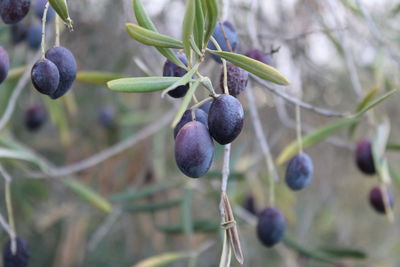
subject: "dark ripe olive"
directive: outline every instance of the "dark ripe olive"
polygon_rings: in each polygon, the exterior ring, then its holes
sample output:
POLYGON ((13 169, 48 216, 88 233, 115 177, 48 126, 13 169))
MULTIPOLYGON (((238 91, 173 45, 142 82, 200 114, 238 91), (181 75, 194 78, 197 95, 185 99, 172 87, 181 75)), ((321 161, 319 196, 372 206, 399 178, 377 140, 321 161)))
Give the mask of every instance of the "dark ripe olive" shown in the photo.
POLYGON ((355 157, 356 163, 359 169, 365 174, 370 175, 374 175, 376 171, 375 170, 374 162, 372 152, 372 148, 371 141, 367 139, 363 139, 358 142, 356 146, 355 157))
POLYGON ((310 184, 313 178, 313 171, 314 171, 312 159, 308 155, 304 153, 300 153, 292 158, 289 163, 287 167, 286 174, 286 182, 289 188, 293 190, 300 190, 304 188, 310 184))
MULTIPOLYGON (((382 191, 380 187, 379 186, 375 186, 370 192, 369 197, 369 202, 372 207, 375 211, 379 213, 384 214, 386 213, 385 206, 384 198, 384 194, 382 194, 382 191)), ((394 200, 392 192, 389 190, 386 192, 388 193, 389 205, 392 209, 394 205, 394 200)))
MULTIPOLYGON (((249 77, 249 76, 248 72, 240 68, 229 62, 227 64, 227 85, 229 92, 229 94, 235 97, 236 97, 242 92, 246 89, 249 77)), ((220 77, 220 87, 222 94, 224 91, 224 73, 223 68, 220 77)))
POLYGON ((28 267, 29 255, 27 244, 26 241, 18 237, 16 237, 15 241, 16 247, 15 245, 16 250, 13 254, 12 248, 12 244, 11 240, 8 240, 5 245, 3 249, 3 267, 28 267))
MULTIPOLYGON (((171 62, 171 61, 167 60, 164 65, 163 70, 163 76, 168 77, 180 77, 184 76, 187 72, 186 70, 178 66, 171 62)), ((189 84, 185 84, 177 87, 174 89, 168 92, 168 93, 171 97, 178 98, 184 97, 189 88, 189 84)), ((185 54, 178 53, 177 55, 178 59, 182 61, 183 64, 187 66, 188 64, 185 54)))
POLYGON ((258 216, 257 235, 260 241, 267 247, 271 247, 280 242, 284 235, 286 224, 285 218, 281 212, 277 208, 268 207, 261 211, 258 216))
MULTIPOLYGON (((174 137, 175 139, 180 129, 187 123, 193 120, 191 110, 186 110, 183 115, 181 119, 174 129, 174 137)), ((208 117, 208 116, 204 111, 200 109, 196 109, 195 113, 196 121, 198 121, 202 123, 207 127, 208 121, 207 123, 208 117)))

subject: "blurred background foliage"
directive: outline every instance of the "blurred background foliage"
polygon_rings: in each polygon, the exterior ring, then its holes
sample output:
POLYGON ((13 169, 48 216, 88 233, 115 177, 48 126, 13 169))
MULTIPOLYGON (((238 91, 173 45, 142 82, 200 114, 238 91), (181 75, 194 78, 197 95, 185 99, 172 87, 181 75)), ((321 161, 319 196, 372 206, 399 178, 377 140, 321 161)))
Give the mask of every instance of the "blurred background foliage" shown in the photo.
MULTIPOLYGON (((179 172, 173 157, 173 130, 167 125, 134 146, 88 169, 75 173, 70 177, 34 179, 34 165, 14 160, 3 161, 13 178, 12 193, 18 235, 28 240, 31 256, 31 266, 131 266, 143 259, 169 252, 184 252, 183 258, 167 266, 216 266, 221 252, 220 216, 218 207, 223 148, 218 144, 213 168, 206 177, 196 180, 189 179, 179 172), (112 204, 112 211, 108 213, 107 201, 112 204)), ((333 265, 310 257, 321 254, 341 266, 400 266, 399 217, 395 206, 395 223, 389 223, 385 217, 377 215, 368 204, 367 194, 377 180, 364 177, 355 167, 353 153, 355 141, 363 137, 373 138, 376 127, 382 117, 387 116, 391 119, 390 143, 400 142, 398 95, 394 95, 363 118, 353 137, 345 130, 306 150, 314 160, 315 176, 311 186, 302 192, 292 193, 283 182, 276 186, 276 204, 284 213, 288 221, 287 234, 296 244, 280 244, 271 250, 263 247, 256 238, 252 215, 242 209, 247 197, 253 196, 258 208, 266 207, 268 198, 268 171, 249 116, 247 99, 244 94, 239 98, 245 108, 246 117, 243 133, 233 144, 229 193, 237 217, 245 258, 244 266, 328 266, 333 265)), ((268 52, 273 48, 281 48, 273 55, 272 64, 289 78, 291 86, 280 89, 313 105, 341 112, 352 112, 369 89, 378 88, 380 93, 396 89, 399 83, 399 32, 398 25, 400 5, 398 1, 306 0, 264 1, 250 0, 225 0, 229 5, 228 19, 233 22, 240 35, 239 52, 244 54, 252 47, 268 52)), ((175 100, 161 98, 159 93, 141 94, 112 93, 104 86, 77 82, 71 92, 61 100, 51 101, 37 93, 29 82, 17 103, 17 107, 7 128, 1 132, 1 144, 18 141, 57 166, 65 166, 82 160, 134 135, 146 126, 159 123, 162 116, 173 108, 175 100), (30 133, 24 126, 24 112, 30 105, 45 105, 49 115, 47 123, 38 132, 30 133), (100 124, 99 115, 104 108, 112 109, 116 122, 107 128, 100 124)), ((131 1, 83 0, 69 2, 70 13, 74 23, 74 32, 63 31, 60 43, 73 52, 77 60, 79 71, 103 71, 129 76, 161 75, 164 59, 154 48, 144 46, 130 39, 125 31, 125 23, 134 21, 131 1)), ((294 106, 271 93, 253 80, 248 90, 253 90, 263 126, 274 158, 295 138, 294 106)), ((179 38, 185 3, 181 0, 143 0, 144 5, 160 32, 179 38)), ((9 26, 0 24, 0 43, 10 54, 12 69, 29 63, 36 51, 29 50, 24 43, 13 47, 9 40, 9 26)), ((308 133, 337 119, 302 110, 303 132, 308 133)), ((10 79, 0 86, 0 114, 3 113, 17 80, 10 79)), ((202 68, 218 88, 221 67, 209 59, 202 68)), ((399 172, 397 151, 388 151, 389 164, 399 172)), ((32 14, 23 21, 28 24, 39 23, 32 14)), ((285 165, 277 166, 280 177, 284 176, 285 165)), ((393 188, 396 198, 399 181, 394 179, 393 188)), ((1 231, 0 240, 4 243, 8 236, 1 231)), ((5 214, 5 205, 1 202, 1 211, 5 214)), ((54 42, 52 35, 47 46, 54 42)), ((51 23, 49 32, 55 31, 51 23)))

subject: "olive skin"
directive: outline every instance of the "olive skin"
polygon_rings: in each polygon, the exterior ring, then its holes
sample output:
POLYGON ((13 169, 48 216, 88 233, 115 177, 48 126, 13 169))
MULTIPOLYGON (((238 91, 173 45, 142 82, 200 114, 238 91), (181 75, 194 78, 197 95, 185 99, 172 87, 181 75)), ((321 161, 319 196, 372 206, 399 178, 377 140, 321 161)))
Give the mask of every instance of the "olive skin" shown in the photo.
POLYGON ((214 155, 214 145, 207 128, 203 123, 196 121, 191 121, 184 125, 179 131, 176 137, 175 144, 175 160, 180 170, 187 176, 193 178, 197 178, 205 175, 211 166, 214 155))
POLYGON ((7 52, 4 48, 0 46, 0 84, 6 79, 8 74, 10 62, 9 61, 9 57, 7 52))
POLYGON ((363 139, 358 142, 356 146, 355 157, 356 164, 361 172, 368 175, 373 175, 376 173, 372 152, 372 145, 370 140, 366 139, 363 139))
MULTIPOLYGON (((171 61, 167 60, 164 65, 163 70, 163 76, 166 77, 180 77, 184 76, 187 72, 186 70, 178 66, 171 62, 171 61)), ((185 84, 187 85, 183 85, 179 86, 172 90, 168 92, 168 96, 169 95, 174 98, 180 98, 186 95, 187 92, 189 88, 189 84, 185 84)), ((183 54, 179 53, 177 54, 176 54, 179 60, 181 60, 183 64, 187 66, 188 64, 186 56, 183 54)))
MULTIPOLYGON (((248 82, 249 76, 248 72, 240 68, 229 62, 227 62, 227 83, 229 94, 235 97, 237 97, 240 93, 244 91, 247 86, 248 82)), ((222 69, 220 77, 220 87, 222 94, 224 91, 224 73, 223 69, 222 69)))
POLYGON ((101 125, 106 128, 113 128, 116 124, 116 114, 115 109, 111 106, 107 106, 100 109, 98 117, 98 120, 101 125))
POLYGON ((256 229, 259 240, 267 247, 271 247, 280 242, 284 235, 285 230, 286 226, 286 221, 282 213, 278 209, 270 207, 267 207, 259 213, 258 218, 257 229, 256 229))
MULTIPOLYGON (((370 191, 369 196, 369 202, 372 208, 377 212, 381 214, 385 214, 386 212, 385 207, 384 196, 380 187, 378 186, 376 186, 370 191)), ((394 200, 392 192, 389 190, 388 189, 389 205, 392 209, 394 205, 394 200)))
POLYGON ((36 105, 29 108, 25 111, 25 125, 28 130, 33 132, 39 130, 45 122, 47 118, 47 113, 44 107, 40 105, 36 105))
POLYGON ((61 46, 57 46, 50 49, 46 52, 45 57, 54 63, 57 67, 59 71, 60 77, 60 81, 57 90, 52 94, 49 95, 52 99, 56 99, 64 95, 71 87, 76 78, 77 70, 77 65, 74 57, 70 50, 61 46))
POLYGON ((60 80, 60 75, 57 67, 54 63, 47 59, 41 59, 36 62, 32 68, 31 73, 31 77, 32 83, 37 90, 41 93, 46 95, 50 95, 54 94, 58 87, 60 80))
POLYGON ((41 25, 34 25, 28 28, 26 35, 26 40, 28 47, 34 50, 40 48, 42 36, 42 29, 41 25))
POLYGON ((271 65, 271 56, 268 54, 258 49, 250 49, 246 54, 246 56, 258 61, 259 61, 265 64, 270 65, 271 65))
POLYGON ((231 143, 240 133, 243 127, 244 113, 243 108, 240 102, 234 97, 230 95, 222 94, 214 100, 210 108, 208 116, 208 125, 211 136, 220 144, 223 145, 231 143))
POLYGON ((30 0, 3 0, 1 1, 0 2, 0 15, 2 19, 5 24, 15 24, 22 20, 27 14, 29 10, 30 6, 30 0))
POLYGON ((307 153, 300 153, 292 158, 289 163, 287 167, 285 180, 288 187, 295 191, 300 190, 308 186, 312 182, 314 169, 312 160, 307 153))
MULTIPOLYGON (((194 120, 192 118, 192 114, 191 110, 186 110, 183 115, 181 119, 178 123, 174 129, 174 137, 175 139, 180 129, 187 123, 194 120)), ((207 127, 208 116, 204 111, 200 109, 196 109, 195 113, 196 121, 198 121, 202 123, 207 127)))
MULTIPOLYGON (((224 21, 218 21, 212 35, 215 39, 223 51, 234 52, 237 52, 238 48, 238 35, 234 27, 231 22, 230 22, 226 20, 224 21), (230 50, 227 44, 227 40, 229 44, 232 51, 230 51, 230 50), (222 29, 223 26, 223 31, 222 29), (225 32, 225 37, 224 35, 225 32), (226 35, 226 40, 225 38, 226 35)), ((209 49, 213 50, 217 50, 217 49, 213 42, 209 40, 208 47, 209 49)), ((222 62, 221 58, 218 56, 211 54, 212 57, 216 62, 221 64, 222 62)))
POLYGON ((200 109, 201 109, 208 115, 210 108, 212 104, 212 102, 210 101, 208 102, 207 102, 201 106, 200 105, 200 109))
POLYGON ((17 236, 15 240, 16 242, 16 250, 14 255, 12 249, 12 244, 11 240, 8 240, 5 245, 3 249, 3 267, 28 267, 29 255, 27 244, 26 241, 18 237, 17 236))

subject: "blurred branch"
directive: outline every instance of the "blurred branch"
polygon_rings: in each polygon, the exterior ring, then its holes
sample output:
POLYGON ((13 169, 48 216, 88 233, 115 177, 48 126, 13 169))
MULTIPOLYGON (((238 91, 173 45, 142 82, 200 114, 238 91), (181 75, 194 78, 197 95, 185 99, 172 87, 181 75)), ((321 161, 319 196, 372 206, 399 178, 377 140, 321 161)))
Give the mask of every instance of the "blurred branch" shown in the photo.
POLYGON ((383 47, 389 55, 396 63, 399 67, 400 65, 400 58, 389 46, 384 40, 381 33, 373 19, 359 0, 356 0, 356 3, 361 12, 361 13, 366 21, 367 21, 367 25, 372 35, 377 42, 378 42, 379 46, 383 47))
MULTIPOLYGON (((339 39, 341 46, 342 46, 346 64, 351 80, 352 86, 354 90, 358 97, 362 96, 363 89, 359 78, 354 60, 348 40, 347 35, 343 32, 339 32, 339 39)), ((326 1, 326 5, 327 4, 331 14, 334 18, 335 22, 340 28, 343 27, 337 16, 337 12, 333 6, 332 5, 331 1, 326 1)))
POLYGON ((88 244, 88 247, 89 251, 94 251, 98 244, 107 234, 111 229, 111 228, 116 221, 121 216, 122 212, 120 208, 114 208, 112 213, 108 215, 106 219, 104 220, 103 224, 101 224, 92 236, 88 244))
POLYGON ((254 98, 253 89, 249 81, 246 92, 247 101, 248 101, 251 118, 252 123, 258 140, 260 144, 262 152, 266 160, 267 165, 269 172, 269 176, 272 177, 275 182, 279 182, 279 177, 274 164, 269 145, 264 132, 257 109, 257 106, 254 98))
MULTIPOLYGON (((1 118, 0 119, 0 131, 2 130, 10 119, 15 108, 16 104, 16 102, 28 82, 30 77, 31 69, 32 68, 28 67, 23 74, 19 80, 8 102, 8 104, 1 118)), ((34 62, 38 60, 41 54, 41 51, 38 51, 33 57, 28 66, 30 66, 34 64, 34 62)))
POLYGON ((69 175, 92 167, 132 147, 141 141, 157 132, 162 128, 166 126, 171 120, 176 112, 175 107, 158 120, 153 122, 135 134, 120 142, 102 151, 79 162, 63 167, 55 167, 48 163, 43 163, 49 165, 49 170, 44 173, 29 173, 30 177, 35 178, 41 178, 60 177, 69 175))
POLYGON ((324 116, 331 117, 346 117, 350 115, 350 113, 340 113, 333 111, 313 106, 313 105, 301 101, 296 98, 290 96, 285 93, 279 88, 275 85, 264 80, 252 74, 250 74, 253 79, 258 83, 263 86, 272 93, 295 105, 299 105, 301 108, 309 110, 324 116))
MULTIPOLYGON (((279 34, 259 33, 257 35, 258 37, 263 39, 279 41, 291 41, 308 37, 310 35, 324 33, 329 33, 339 31, 343 31, 347 30, 347 26, 342 28, 328 29, 318 29, 307 31, 302 33, 294 34, 279 34)), ((244 31, 240 31, 237 33, 241 36, 251 36, 251 32, 249 33, 244 31)))

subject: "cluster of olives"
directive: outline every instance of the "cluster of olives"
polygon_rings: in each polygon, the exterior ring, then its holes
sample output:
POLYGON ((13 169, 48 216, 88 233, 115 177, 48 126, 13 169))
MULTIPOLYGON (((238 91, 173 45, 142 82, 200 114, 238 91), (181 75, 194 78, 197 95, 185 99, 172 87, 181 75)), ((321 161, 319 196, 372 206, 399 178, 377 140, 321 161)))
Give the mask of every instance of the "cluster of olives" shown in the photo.
POLYGON ((76 78, 77 70, 77 65, 74 57, 70 50, 61 46, 55 46, 47 51, 44 58, 37 61, 32 68, 31 73, 31 79, 34 86, 40 93, 47 95, 52 99, 56 99, 68 92, 76 78))
MULTIPOLYGON (((20 19, 11 20, 7 19, 3 20, 8 24, 13 24, 10 28, 11 41, 15 45, 24 42, 26 43, 28 47, 35 50, 39 48, 41 44, 41 38, 42 28, 40 22, 41 18, 42 19, 45 6, 48 0, 36 0, 33 6, 33 10, 36 18, 36 22, 31 25, 24 24, 21 20, 27 15, 22 16, 24 9, 21 8, 20 16, 16 16, 20 19)), ((26 6, 26 2, 29 4, 28 9, 29 11, 30 1, 23 1, 15 0, 5 4, 6 5, 12 4, 14 7, 19 6, 26 6)), ((55 16, 55 12, 53 8, 49 7, 46 18, 46 22, 50 22, 55 16)), ((18 11, 18 9, 14 9, 14 11, 18 11)), ((5 15, 6 17, 10 16, 5 15)))
MULTIPOLYGON (((214 155, 214 144, 213 139, 221 145, 229 144, 237 138, 243 127, 244 112, 241 103, 233 96, 225 94, 213 96, 213 100, 194 110, 186 110, 181 119, 174 129, 175 145, 175 156, 176 162, 180 170, 186 175, 193 178, 197 178, 205 175, 211 166, 214 155)), ((174 76, 179 77, 184 75, 187 71, 169 61, 164 64, 164 76, 174 76)), ((186 94, 189 85, 185 85, 175 88, 168 94, 173 97, 182 97, 186 94)), ((182 54, 177 54, 183 63, 187 63, 185 56, 182 54)), ((237 73, 230 73, 228 69, 228 77, 233 77, 237 73)))
MULTIPOLYGON (((361 172, 367 175, 371 176, 376 174, 376 170, 372 150, 372 142, 368 139, 362 139, 357 143, 355 153, 355 161, 357 166, 361 172)), ((371 190, 368 197, 371 207, 377 212, 381 214, 386 214, 385 206, 384 195, 381 188, 378 186, 374 186, 371 190)), ((389 206, 392 207, 394 206, 394 200, 392 192, 388 190, 387 192, 388 194, 389 206)))
POLYGON ((3 267, 24 267, 28 266, 29 256, 28 248, 27 245, 26 241, 16 236, 15 241, 15 250, 13 250, 13 248, 11 240, 8 240, 5 245, 3 249, 3 267))

